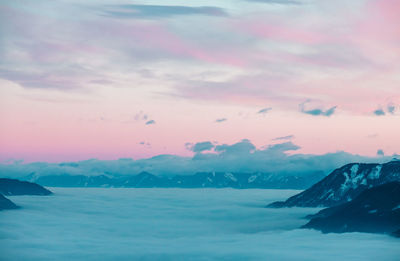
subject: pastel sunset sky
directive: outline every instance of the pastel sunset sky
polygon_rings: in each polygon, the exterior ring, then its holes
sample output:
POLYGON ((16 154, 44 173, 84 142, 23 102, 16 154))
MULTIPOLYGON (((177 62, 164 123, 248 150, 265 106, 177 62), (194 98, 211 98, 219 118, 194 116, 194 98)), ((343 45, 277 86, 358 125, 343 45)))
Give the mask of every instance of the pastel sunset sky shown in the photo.
POLYGON ((297 153, 318 154, 341 151, 374 157, 380 149, 386 156, 400 152, 400 0, 195 0, 191 1, 63 0, 5 0, 0 2, 0 160, 21 159, 27 162, 38 161, 54 162, 89 159, 145 158, 161 154, 192 156, 194 143, 209 141, 214 144, 233 144, 247 138, 257 148, 289 141, 300 147, 297 153))

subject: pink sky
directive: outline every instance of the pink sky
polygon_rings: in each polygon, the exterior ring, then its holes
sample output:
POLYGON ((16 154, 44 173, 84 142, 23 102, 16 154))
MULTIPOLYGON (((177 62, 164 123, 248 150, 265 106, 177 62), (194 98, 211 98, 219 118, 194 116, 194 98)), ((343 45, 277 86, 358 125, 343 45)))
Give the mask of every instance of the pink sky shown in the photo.
POLYGON ((258 147, 279 142, 274 138, 292 135, 292 142, 301 147, 300 153, 320 154, 341 151, 372 156, 381 148, 387 156, 400 152, 400 30, 400 4, 397 0, 310 1, 262 3, 249 1, 205 1, 189 3, 178 1, 151 1, 131 3, 126 1, 101 1, 73 2, 41 0, 39 4, 28 1, 8 1, 0 4, 0 30, 3 37, 0 46, 0 160, 16 159, 55 162, 93 158, 114 159, 125 157, 144 158, 160 154, 193 155, 184 144, 205 141, 232 144, 246 138, 258 147), (263 113, 258 113, 265 108, 272 108, 263 113))

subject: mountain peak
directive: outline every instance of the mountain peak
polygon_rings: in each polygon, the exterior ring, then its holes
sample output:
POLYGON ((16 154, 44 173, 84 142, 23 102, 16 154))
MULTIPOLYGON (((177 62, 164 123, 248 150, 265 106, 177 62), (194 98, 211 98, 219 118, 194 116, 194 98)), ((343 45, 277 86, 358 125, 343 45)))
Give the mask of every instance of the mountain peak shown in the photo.
POLYGON ((290 198, 284 202, 276 202, 269 205, 269 207, 292 207, 296 206, 301 207, 327 207, 341 204, 350 201, 366 189, 392 181, 400 181, 400 161, 392 161, 384 164, 368 163, 352 163, 336 169, 326 177, 308 189, 290 198))

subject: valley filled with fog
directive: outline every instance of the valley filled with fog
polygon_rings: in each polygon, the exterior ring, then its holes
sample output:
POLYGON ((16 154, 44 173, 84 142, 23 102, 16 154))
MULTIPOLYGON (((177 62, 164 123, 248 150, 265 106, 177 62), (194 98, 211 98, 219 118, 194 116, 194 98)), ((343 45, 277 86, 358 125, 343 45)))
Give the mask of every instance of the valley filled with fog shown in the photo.
POLYGON ((54 195, 45 197, 31 196, 15 196, 9 197, 22 209, 2 212, 0 218, 1 260, 37 260, 203 260, 218 259, 241 260, 339 260, 395 260, 400 254, 398 239, 383 235, 360 233, 334 234, 324 234, 313 230, 297 229, 308 221, 303 217, 320 209, 313 208, 294 208, 272 209, 263 206, 276 200, 282 200, 299 192, 295 190, 179 189, 79 188, 52 188, 54 195))

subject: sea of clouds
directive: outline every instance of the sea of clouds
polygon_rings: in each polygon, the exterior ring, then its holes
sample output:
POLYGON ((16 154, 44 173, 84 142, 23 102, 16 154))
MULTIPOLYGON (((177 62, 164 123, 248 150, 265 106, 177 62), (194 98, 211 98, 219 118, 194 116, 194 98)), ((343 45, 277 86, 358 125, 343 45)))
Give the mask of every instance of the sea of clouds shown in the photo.
POLYGON ((137 174, 144 171, 157 175, 171 176, 176 175, 191 175, 197 172, 223 172, 246 173, 262 172, 283 175, 304 174, 312 172, 321 171, 327 174, 331 171, 348 163, 359 162, 381 163, 389 161, 398 155, 369 157, 351 154, 343 151, 318 155, 295 153, 300 147, 289 141, 272 145, 257 149, 248 139, 231 145, 226 144, 218 145, 208 142, 204 142, 193 144, 187 144, 188 149, 193 150, 193 157, 185 157, 173 155, 159 155, 151 158, 135 160, 131 158, 115 160, 103 160, 93 159, 76 162, 50 163, 44 162, 38 162, 26 164, 22 161, 13 161, 0 164, 0 177, 20 178, 29 175, 33 176, 60 175, 105 175, 112 176, 137 174))
POLYGON ((297 229, 307 221, 303 217, 318 210, 310 208, 273 209, 263 208, 270 202, 284 199, 299 191, 278 190, 192 189, 171 189, 85 188, 53 188, 55 195, 46 197, 34 196, 13 196, 9 198, 22 207, 18 210, 0 212, 0 260, 14 261, 19 260, 46 261, 97 260, 245 260, 397 260, 400 255, 399 240, 388 236, 362 233, 334 234, 323 234, 317 231, 297 229))

